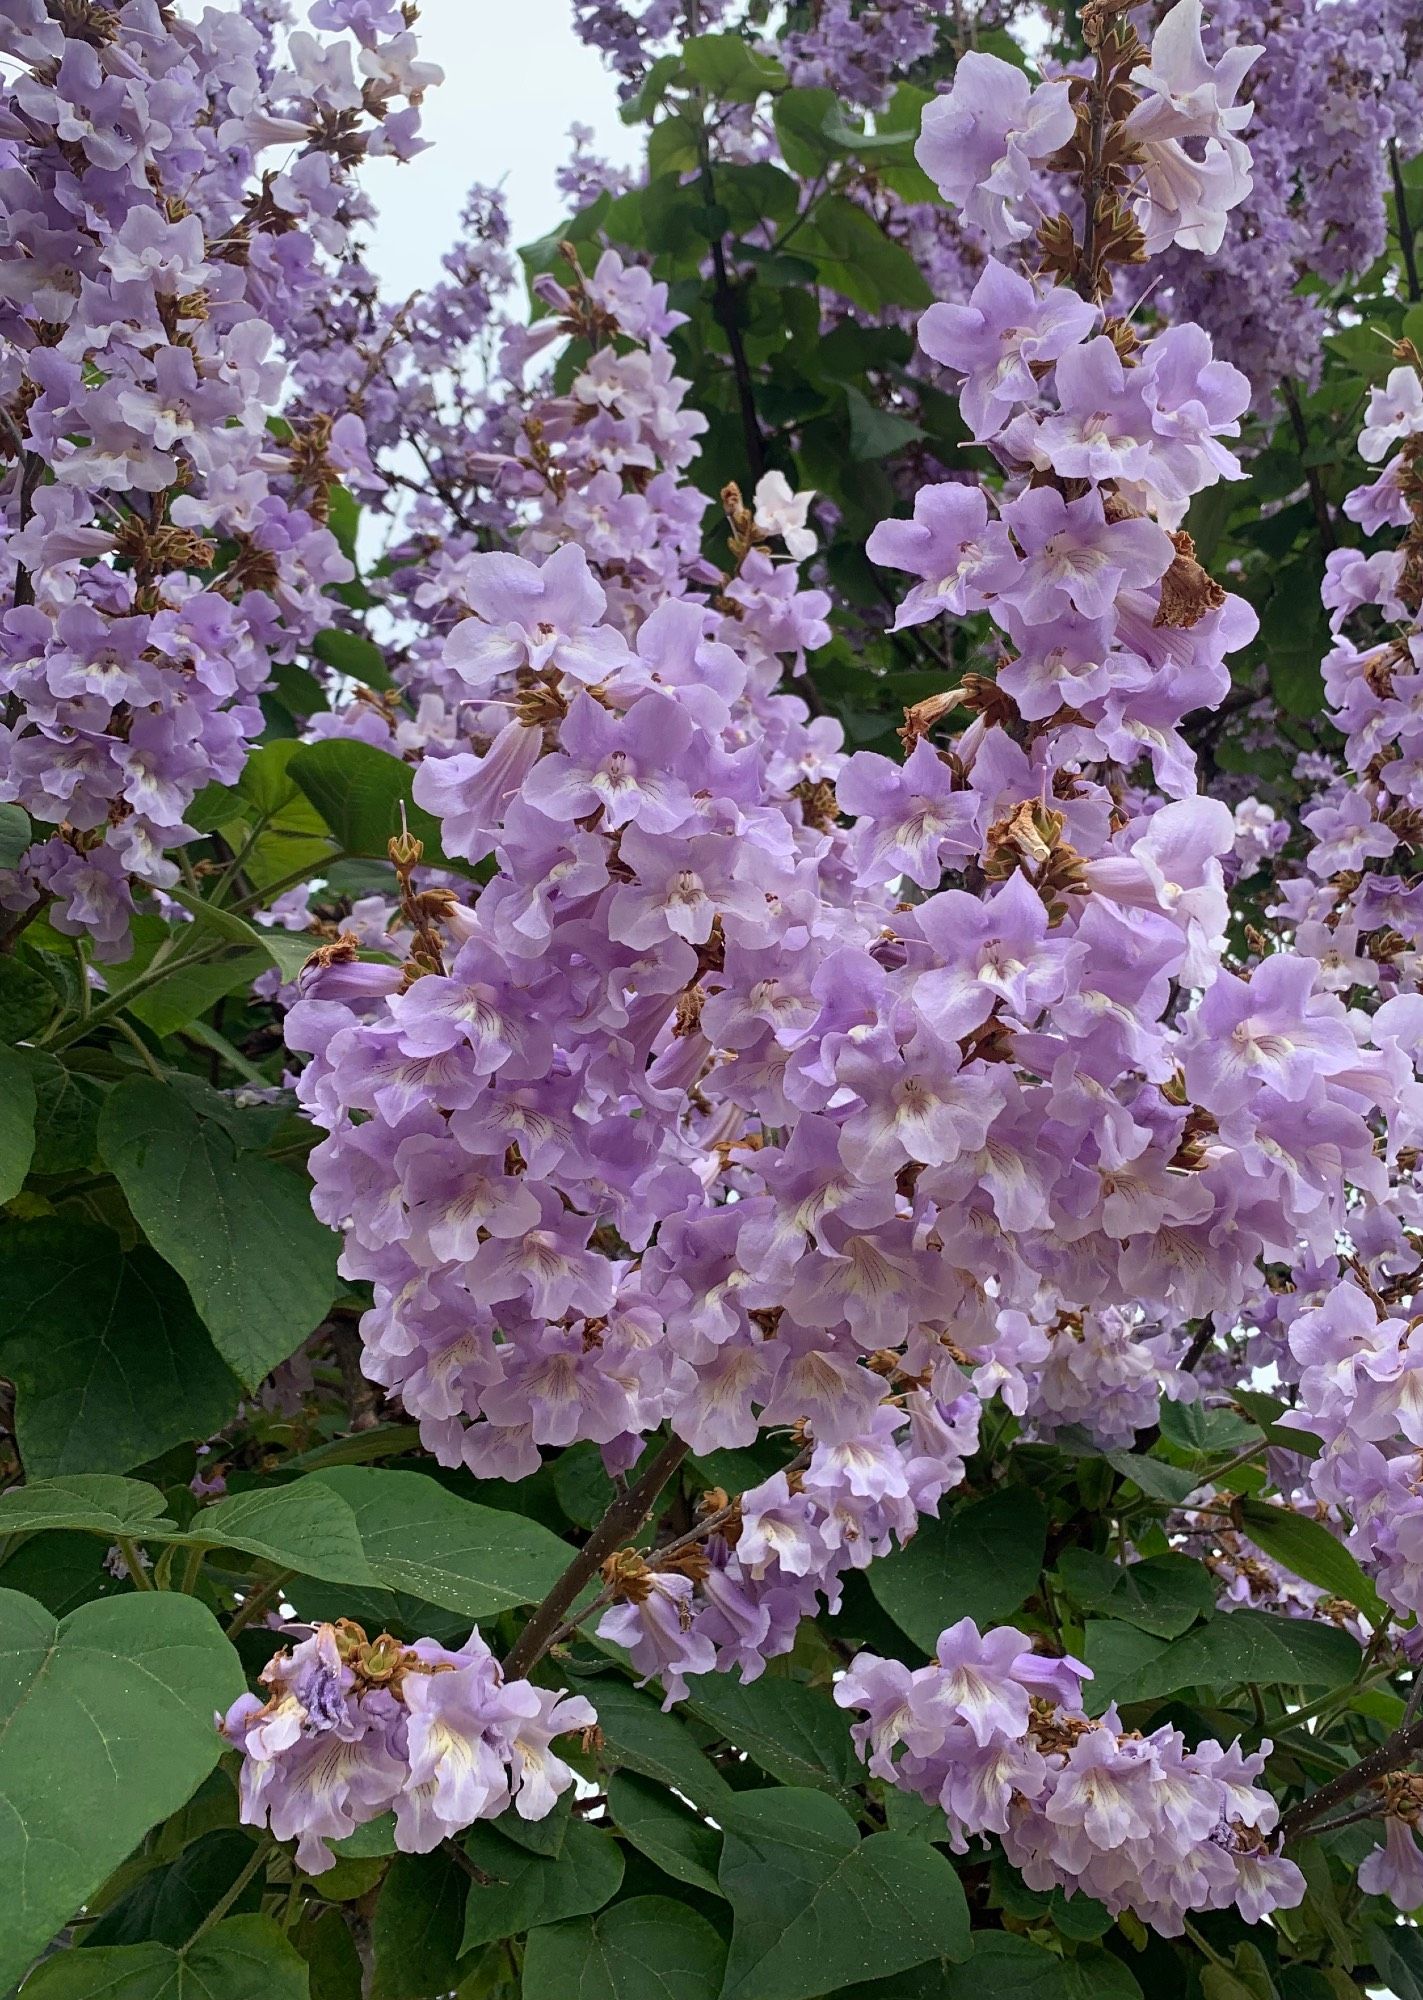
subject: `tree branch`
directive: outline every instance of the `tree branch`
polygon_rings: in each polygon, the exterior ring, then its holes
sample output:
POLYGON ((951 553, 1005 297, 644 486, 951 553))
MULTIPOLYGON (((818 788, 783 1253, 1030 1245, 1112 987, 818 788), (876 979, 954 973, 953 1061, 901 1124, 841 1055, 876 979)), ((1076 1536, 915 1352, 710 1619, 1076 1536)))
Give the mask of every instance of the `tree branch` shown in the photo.
POLYGON ((1215 1330, 1213 1316, 1207 1316, 1201 1328, 1193 1338, 1180 1365, 1182 1372, 1193 1372, 1213 1339, 1215 1330))
POLYGON ((1322 550, 1326 556, 1336 548, 1337 542, 1327 499, 1316 467, 1303 463, 1309 444, 1308 430, 1295 385, 1287 380, 1280 386, 1297 446, 1301 455, 1302 467, 1312 506, 1322 550))
POLYGON ((1282 1848, 1316 1826, 1339 1806, 1393 1771, 1411 1762, 1423 1744, 1423 1719, 1407 1721, 1391 1734, 1376 1750, 1323 1785, 1284 1815, 1277 1831, 1277 1845, 1282 1848))
POLYGON ((613 1505, 532 1616, 502 1664, 507 1678, 525 1678, 550 1647, 567 1613, 607 1556, 634 1536, 650 1512, 656 1498, 688 1453, 688 1444, 674 1437, 664 1446, 644 1475, 613 1505))
POLYGON ((1410 301, 1416 302, 1423 298, 1415 252, 1414 233, 1407 205, 1407 193, 1403 179, 1396 139, 1390 139, 1388 150, 1397 214, 1400 242, 1410 301))
MULTIPOLYGON (((714 279, 713 312, 726 337, 737 394, 747 458, 754 487, 766 470, 765 444, 755 406, 754 382, 737 321, 735 289, 728 270, 723 235, 719 232, 710 240, 714 279)), ((709 136, 706 125, 706 94, 699 84, 696 93, 700 189, 709 212, 715 207, 716 195, 709 136)), ((701 32, 700 7, 695 0, 687 8, 686 31, 693 38, 701 32)))

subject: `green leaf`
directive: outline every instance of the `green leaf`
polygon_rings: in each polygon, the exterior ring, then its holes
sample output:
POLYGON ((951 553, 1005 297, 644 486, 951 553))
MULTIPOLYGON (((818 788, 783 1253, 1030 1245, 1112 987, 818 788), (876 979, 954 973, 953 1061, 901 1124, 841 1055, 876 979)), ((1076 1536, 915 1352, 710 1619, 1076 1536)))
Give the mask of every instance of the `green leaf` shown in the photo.
POLYGON ((313 716, 329 709, 326 690, 311 672, 291 661, 281 661, 273 664, 271 698, 279 702, 295 722, 304 724, 313 716))
POLYGON ((624 1768, 679 1792, 701 1810, 717 1818, 734 1796, 727 1782, 697 1746, 686 1726, 673 1715, 662 1712, 656 1700, 612 1674, 569 1678, 571 1691, 585 1696, 597 1709, 603 1744, 599 1759, 610 1768, 624 1768))
POLYGON ((356 1586, 375 1583, 354 1515, 348 1504, 313 1474, 287 1485, 254 1487, 225 1497, 200 1509, 190 1522, 187 1538, 194 1544, 239 1550, 318 1579, 356 1586))
POLYGON ((321 815, 293 778, 289 766, 304 746, 294 740, 265 743, 249 757, 238 785, 248 818, 261 822, 263 831, 244 863, 244 873, 258 890, 300 871, 314 872, 325 867, 338 852, 321 815))
POLYGON ((17 1391, 16 1433, 23 1463, 32 1481, 75 1471, 121 1473, 184 1441, 207 1437, 229 1420, 241 1393, 237 1380, 216 1353, 182 1283, 171 1269, 146 1246, 127 1252, 112 1231, 58 1217, 7 1225, 0 1233, 0 1285, 7 1307, 0 1329, 0 1372, 12 1379, 17 1391))
POLYGON ((0 1990, 8 1990, 35 1956, 151 1827, 182 1806, 217 1760, 222 1746, 211 1718, 240 1694, 246 1684, 236 1654, 205 1606, 177 1593, 137 1592, 86 1604, 60 1622, 33 1599, 0 1590, 0 1878, 5 1884, 5 1922, 0 1928, 0 1990))
POLYGON ((392 1810, 360 1826, 351 1834, 341 1839, 328 1842, 333 1852, 342 1860, 362 1860, 383 1858, 395 1854, 395 1816, 392 1810))
POLYGON ((234 912, 176 886, 171 892, 174 899, 190 912, 201 926, 208 928, 249 952, 261 954, 280 971, 284 980, 293 980, 322 941, 320 935, 307 932, 290 932, 282 928, 254 926, 234 912))
POLYGON ((339 482, 331 481, 327 487, 328 525, 340 548, 352 564, 356 564, 356 547, 360 518, 360 505, 349 489, 339 482))
POLYGON ((574 1816, 572 1810, 575 1795, 566 1791, 552 1810, 540 1820, 524 1820, 516 1813, 502 1815, 499 1830, 503 1837, 528 1852, 547 1858, 554 1858, 561 1852, 574 1816))
POLYGON ((863 393, 851 386, 845 393, 850 423, 850 457, 857 463, 883 458, 926 435, 920 425, 908 417, 872 404, 863 393))
POLYGON ((1231 1409, 1209 1408, 1201 1403, 1174 1402, 1167 1399, 1160 1405, 1160 1427, 1163 1437, 1182 1451, 1201 1456, 1220 1454, 1233 1456, 1257 1441, 1258 1427, 1231 1409))
POLYGON ((55 989, 41 971, 20 955, 0 954, 0 1042, 11 1044, 22 1040, 42 1027, 54 1012, 56 1005, 55 989))
POLYGON ((392 690, 395 685, 380 648, 366 635, 332 628, 316 634, 312 644, 312 652, 318 660, 350 678, 382 692, 392 690))
POLYGON ((635 1847, 669 1876, 714 1895, 721 1895, 717 1874, 722 1839, 718 1831, 683 1806, 668 1790, 632 1774, 616 1773, 608 1784, 608 1810, 616 1826, 635 1847))
POLYGON ((1068 1549, 1059 1561, 1059 1573, 1075 1601, 1085 1610, 1101 1612, 1162 1638, 1176 1638, 1200 1617, 1209 1616, 1215 1609, 1216 1594, 1213 1579, 1203 1563, 1172 1552, 1120 1567, 1106 1557, 1078 1549, 1068 1549))
POLYGON ((442 1847, 427 1855, 397 1855, 384 1878, 372 1923, 374 1959, 371 2000, 427 2000, 452 1992, 457 1985, 463 1905, 468 1879, 452 1854, 442 1847))
POLYGON ((524 1956, 521 2000, 718 2000, 727 1950, 711 1925, 697 1913, 666 1897, 642 1896, 619 1902, 598 1916, 536 1929, 529 1937, 524 1956))
POLYGON ((1088 1617, 1084 1623, 1081 1656, 1095 1677, 1084 1688, 1083 1703, 1087 1713, 1100 1714, 1113 1697, 1116 1683, 1159 1657, 1162 1647, 1160 1639, 1136 1626, 1117 1619, 1088 1617))
MULTIPOLYGON (((565 240, 576 245, 593 242, 601 230, 612 204, 611 191, 604 189, 589 205, 545 236, 517 249, 528 280, 544 272, 553 270, 562 262, 561 245, 565 240)), ((531 292, 536 317, 548 307, 531 292)))
POLYGON ((1265 1553, 1297 1576, 1356 1607, 1376 1629, 1387 1622, 1388 1614, 1377 1592, 1347 1548, 1319 1521, 1281 1507, 1246 1497, 1241 1503, 1241 1521, 1246 1533, 1265 1553))
POLYGON ((35 1151, 36 1098, 32 1068, 22 1055, 0 1043, 0 1203, 9 1202, 23 1188, 35 1151))
POLYGON ((35 1598, 59 1617, 98 1597, 116 1595, 122 1586, 103 1566, 105 1550, 90 1533, 61 1530, 20 1539, 8 1544, 8 1553, 0 1549, 0 1586, 35 1598))
POLYGON ((31 1172, 44 1177, 83 1173, 96 1163, 98 1121, 106 1090, 95 1079, 70 1069, 43 1051, 24 1051, 24 1057, 30 1069, 35 1095, 35 1146, 31 1172))
POLYGON ((572 1550, 540 1525, 517 1515, 464 1500, 424 1474, 351 1466, 310 1474, 286 1486, 254 1488, 216 1502, 195 1514, 185 1538, 191 1542, 239 1549, 327 1582, 390 1589, 477 1621, 544 1596, 571 1559, 572 1550))
POLYGON ((686 73, 714 97, 731 102, 752 103, 764 92, 783 88, 788 80, 784 67, 775 58, 760 54, 740 34, 710 34, 691 37, 684 45, 682 55, 686 73))
POLYGON ((405 825, 423 844, 425 861, 469 874, 468 864, 446 856, 441 846, 439 822, 413 802, 413 768, 397 756, 353 738, 333 738, 297 747, 286 768, 348 855, 386 860, 390 839, 402 832, 402 803, 405 825))
POLYGON ((842 196, 832 195, 816 203, 812 219, 796 237, 798 253, 814 259, 821 281, 871 312, 892 304, 920 308, 932 303, 932 293, 913 258, 902 246, 890 239, 869 212, 842 196))
POLYGON ((574 1556, 572 1549, 540 1524, 511 1511, 484 1507, 456 1496, 425 1474, 347 1465, 309 1476, 332 1490, 352 1509, 370 1572, 378 1584, 477 1620, 536 1601, 546 1594, 574 1556))
POLYGON ((827 1691, 777 1676, 764 1676, 746 1685, 728 1675, 702 1677, 686 1705, 692 1714, 716 1729, 768 1774, 785 1784, 810 1786, 827 1791, 853 1809, 863 1767, 855 1753, 848 1720, 827 1691))
POLYGON ((126 1009, 162 1039, 188 1027, 224 997, 248 988, 269 969, 272 960, 265 948, 248 952, 235 948, 222 949, 217 957, 194 962, 181 958, 159 983, 133 997, 126 1009))
POLYGON ((922 1526, 907 1547, 872 1564, 865 1575, 875 1598, 900 1628, 930 1655, 942 1630, 967 1615, 981 1625, 1000 1622, 1019 1609, 1038 1586, 1046 1539, 1047 1518, 1038 1500, 1024 1488, 1007 1488, 961 1506, 922 1526))
MULTIPOLYGON (((207 1833, 190 1842, 168 1865, 148 1868, 131 1890, 85 1931, 84 1948, 154 1942, 180 1948, 225 1895, 231 1893, 252 1861, 257 1834, 230 1825, 207 1833)), ((230 1905, 233 1915, 260 1910, 263 1888, 260 1867, 230 1905)), ((230 1800, 231 1790, 221 1780, 230 1800)))
POLYGON ((9 803, 0 806, 0 870, 10 871, 15 869, 33 840, 33 831, 26 811, 17 804, 9 803))
POLYGON ((222 1124, 200 1116, 179 1092, 152 1080, 137 1077, 118 1086, 105 1105, 100 1125, 100 1149, 152 1245, 182 1276, 221 1356, 250 1388, 295 1350, 323 1318, 336 1288, 336 1239, 311 1213, 303 1180, 270 1162, 237 1148, 222 1124))
POLYGON ((1363 1945, 1382 1980, 1387 1982, 1397 2000, 1423 2000, 1423 1942, 1413 1928, 1373 1921, 1364 1927, 1363 1945))
POLYGON ((292 1942, 306 1962, 310 1983, 310 2000, 363 2000, 363 1968, 352 1934, 339 1909, 317 1903, 308 1907, 308 1913, 292 1933, 292 1942))
POLYGON ((308 2000, 307 1964, 271 1918, 254 1914, 231 1917, 180 1950, 158 1942, 69 1950, 46 1961, 26 1983, 25 1994, 36 2000, 308 2000))
POLYGON ((1141 2000, 1141 1988, 1128 1966, 1102 1949, 1087 1949, 1066 1960, 1028 1939, 1001 1931, 975 1933, 975 1949, 966 1963, 954 1968, 944 1989, 945 2000, 1141 2000))
POLYGON ((1102 1455, 1111 1466, 1125 1477, 1131 1479, 1148 1497, 1175 1505, 1184 1501, 1200 1484, 1200 1474, 1170 1464, 1163 1459, 1122 1451, 1109 1451, 1102 1455))
POLYGON ((652 64, 639 88, 619 106, 619 115, 622 122, 630 125, 644 121, 663 99, 669 85, 681 70, 681 57, 676 53, 668 53, 661 56, 652 64))
POLYGON ((575 1820, 568 1829, 561 1855, 549 1859, 520 1849, 492 1827, 472 1826, 464 1838, 464 1849, 471 1863, 490 1880, 469 1884, 461 1952, 546 1924, 599 1910, 617 1894, 625 1868, 619 1845, 609 1833, 575 1820))
MULTIPOLYGON (((1219 1688, 1240 1683, 1342 1686, 1354 1678, 1360 1662, 1360 1647, 1345 1633, 1329 1626, 1246 1610, 1223 1615, 1173 1642, 1110 1686, 1110 1698, 1122 1705, 1166 1696, 1197 1684, 1219 1688)), ((1098 1701, 1108 1694, 1106 1688, 1093 1688, 1098 1701)))
POLYGON ((165 1498, 158 1489, 143 1482, 107 1474, 71 1474, 64 1477, 30 1481, 0 1493, 0 1535, 76 1529, 109 1537, 143 1537, 154 1529, 171 1530, 174 1524, 167 1519, 165 1498))
POLYGON ((773 108, 774 124, 782 155, 792 173, 812 178, 834 159, 843 156, 844 146, 830 133, 843 115, 833 92, 822 87, 790 89, 779 95, 773 108))
POLYGON ((969 1951, 968 1909, 956 1873, 939 1850, 904 1834, 880 1833, 862 1841, 850 1816, 820 1792, 787 1788, 742 1796, 725 1812, 720 1882, 735 1915, 723 2000, 804 2000, 859 1978, 885 1976, 935 1958, 962 1959, 969 1951))
POLYGON ((1231 1391, 1233 1402, 1243 1409, 1271 1442, 1281 1448, 1293 1450, 1307 1456, 1317 1456, 1322 1449, 1322 1441, 1312 1433, 1283 1424, 1279 1420, 1290 1407, 1279 1398, 1265 1392, 1237 1387, 1231 1391))

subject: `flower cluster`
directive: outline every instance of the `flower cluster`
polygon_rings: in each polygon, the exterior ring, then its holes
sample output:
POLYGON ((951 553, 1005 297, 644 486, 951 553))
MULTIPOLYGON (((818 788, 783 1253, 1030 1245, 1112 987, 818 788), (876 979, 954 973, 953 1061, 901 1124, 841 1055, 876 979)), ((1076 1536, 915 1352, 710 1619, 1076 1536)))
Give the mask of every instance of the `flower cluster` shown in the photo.
MULTIPOLYGON (((36 842, 2 893, 12 909, 53 900, 52 921, 108 958, 123 956, 132 906, 131 884, 170 887, 178 870, 165 851, 194 837, 184 814, 205 783, 234 781, 263 720, 258 698, 272 671, 328 621, 323 592, 353 574, 326 521, 330 482, 365 459, 358 420, 268 421, 284 395, 286 314, 321 290, 323 253, 346 240, 349 170, 365 152, 414 151, 420 92, 439 72, 414 60, 414 41, 397 13, 394 33, 362 28, 358 44, 294 31, 278 68, 267 30, 244 12, 209 10, 192 22, 143 0, 120 11, 23 1, 6 8, 0 43, 8 63, 0 290, 0 460, 4 465, 2 581, 12 606, 0 622, 0 799, 22 805, 36 824, 36 842), (262 151, 286 147, 282 170, 261 168, 262 151)), ((317 9, 335 27, 349 9, 317 9)))
POLYGON ((1410 158, 1423 144, 1423 94, 1419 90, 1420 26, 1416 10, 1401 0, 1370 6, 1301 0, 1283 9, 1266 0, 1226 0, 1210 10, 1209 42, 1221 52, 1237 42, 1262 45, 1250 78, 1256 113, 1249 130, 1254 182, 1249 197, 1232 215, 1216 253, 1205 259, 1173 254, 1165 264, 1166 308, 1173 318, 1198 320, 1209 328, 1220 349, 1248 374, 1262 402, 1283 382, 1317 377, 1327 323, 1322 291, 1353 273, 1366 272, 1384 248, 1386 204, 1393 160, 1410 158))
POLYGON ((597 1719, 589 1702, 506 1678, 476 1629, 457 1651, 422 1637, 407 1647, 383 1634, 371 1641, 361 1627, 345 1620, 321 1625, 294 1647, 277 1653, 260 1675, 266 1698, 245 1692, 217 1722, 222 1734, 241 1754, 241 1818, 246 1825, 269 1826, 277 1840, 295 1839, 297 1864, 310 1875, 333 1866, 331 1844, 393 1809, 396 1846, 404 1853, 424 1853, 477 1820, 496 1817, 511 1806, 523 1820, 543 1819, 573 1782, 573 1772, 549 1747, 556 1736, 593 1727, 597 1719))
POLYGON ((646 1561, 633 1550, 621 1551, 604 1566, 608 1593, 618 1601, 597 1626, 599 1636, 624 1646, 643 1677, 661 1676, 668 1706, 686 1696, 686 1676, 738 1669, 744 1682, 758 1678, 767 1659, 791 1650, 801 1618, 839 1609, 842 1576, 911 1539, 922 1515, 936 1515, 943 1495, 961 1483, 965 1459, 977 1446, 980 1404, 971 1393, 947 1408, 922 1391, 913 1390, 876 1408, 862 1433, 838 1443, 816 1443, 800 1463, 746 1491, 733 1503, 720 1492, 707 1496, 712 1515, 695 1534, 646 1561))
POLYGON ((1319 1499, 1343 1508, 1352 1523, 1348 1546, 1376 1573, 1381 1594, 1398 1612, 1423 1614, 1423 1494, 1418 1490, 1423 1469, 1423 1335, 1414 1320, 1390 1317, 1359 1285, 1344 1281, 1315 1309, 1301 1313, 1290 1326, 1289 1345, 1300 1372, 1298 1402, 1283 1420, 1324 1439, 1325 1450, 1309 1467, 1309 1484, 1319 1499))
MULTIPOLYGON (((1338 549, 1328 559, 1324 590, 1334 641, 1322 669, 1332 716, 1345 738, 1344 767, 1303 818, 1312 837, 1307 876, 1282 884, 1281 906, 1342 985, 1376 990, 1380 1001, 1417 988, 1416 954, 1423 941, 1423 898, 1407 858, 1420 833, 1423 792, 1423 483, 1418 464, 1423 445, 1423 367, 1407 342, 1399 363, 1371 394, 1358 449, 1367 462, 1382 467, 1373 479, 1350 494, 1345 510, 1369 536, 1391 528, 1405 531, 1397 546, 1338 549)), ((1404 1045, 1417 1045, 1404 1028, 1404 1045)))
POLYGON ((1270 1910, 1297 1906, 1306 1891, 1301 1870, 1271 1850, 1278 1807, 1257 1782, 1271 1748, 1267 1740, 1252 1756, 1208 1738, 1190 1750, 1178 1729, 1165 1724, 1146 1735, 1124 1729, 1113 1707, 1093 1721, 1082 1710, 1082 1684, 1090 1672, 1072 1657, 1049 1659, 1033 1651, 1027 1634, 1007 1625, 983 1635, 967 1617, 941 1635, 933 1664, 916 1669, 863 1652, 835 1687, 837 1703, 864 1716, 852 1727, 855 1740, 872 1773, 943 1808, 953 1849, 964 1853, 972 1837, 994 1835, 1031 1888, 1094 1896, 1115 1915, 1130 1911, 1166 1936, 1180 1936, 1190 1913, 1233 1906, 1252 1924, 1270 1910))
MULTIPOLYGON (((1105 313, 1101 257, 1069 287, 991 261, 968 305, 931 307, 920 333, 928 354, 961 376, 968 419, 1005 467, 1003 488, 937 484, 872 538, 871 554, 917 576, 899 623, 986 614, 1005 649, 995 681, 975 676, 910 714, 905 761, 841 751, 838 731, 776 685, 823 636, 825 599, 795 574, 811 530, 785 482, 726 498, 732 565, 713 582, 688 534, 701 506, 678 481, 696 444, 669 353, 666 291, 611 255, 543 291, 593 352, 570 392, 524 423, 525 452, 504 467, 541 495, 518 554, 452 555, 438 591, 458 611, 432 675, 468 737, 427 746, 414 794, 441 821, 446 852, 495 869, 473 907, 432 889, 437 936, 405 966, 319 965, 288 1021, 308 1111, 331 1134, 313 1154, 319 1213, 346 1232, 345 1270, 375 1287, 363 1328, 367 1373, 401 1397, 430 1451, 483 1475, 525 1477, 545 1449, 591 1439, 621 1468, 664 1421, 697 1452, 750 1444, 761 1427, 803 1423, 823 1450, 871 1435, 894 1370, 944 1411, 995 1393, 1043 1434, 1073 1423, 1114 1447, 1150 1422, 1174 1344, 1188 1317, 1233 1308, 1256 1258, 1332 1251, 1346 1192, 1379 1180, 1367 1115, 1397 1071, 1365 1046, 1312 960, 1281 953, 1248 981, 1219 966, 1233 816, 1197 794, 1182 718, 1220 698, 1252 617, 1199 567, 1187 535, 1161 525, 1223 473, 1247 388, 1194 327, 1142 341, 1105 313), (1145 761, 1168 800, 1124 782, 1145 761)), ((1187 6, 1156 53, 1111 28, 1100 55, 1107 86, 1157 108, 1193 74, 1196 13, 1187 6)), ((1236 60, 1191 84, 1206 131, 1157 130, 1158 179, 1131 198, 1159 209, 1187 138, 1236 171, 1236 60)), ((1061 158, 1091 112, 1074 87, 1049 85, 1015 111, 1061 158)), ((983 125, 981 76, 964 65, 920 149, 930 171, 951 172, 944 133, 983 125)))

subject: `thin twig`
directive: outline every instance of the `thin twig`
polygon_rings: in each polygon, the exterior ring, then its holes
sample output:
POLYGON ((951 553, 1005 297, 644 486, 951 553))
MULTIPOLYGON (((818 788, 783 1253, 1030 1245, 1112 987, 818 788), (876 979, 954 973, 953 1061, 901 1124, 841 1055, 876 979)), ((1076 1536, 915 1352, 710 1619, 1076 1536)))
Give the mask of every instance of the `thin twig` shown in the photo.
POLYGON ((229 1639, 248 1626, 259 1613, 264 1613, 280 1596, 282 1591, 295 1574, 293 1569, 283 1569, 245 1598, 226 1628, 229 1639))
POLYGON ((264 1837, 256 1846, 253 1853, 237 1877, 216 1903, 204 1916, 183 1947, 185 1952, 224 1918, 259 1870, 265 1866, 273 1850, 274 1843, 264 1837))
POLYGON ((1388 149, 1398 221, 1400 242, 1410 301, 1417 302, 1423 298, 1415 252, 1414 233, 1407 205, 1407 194, 1400 163, 1396 139, 1390 138, 1388 149))
POLYGON ((1195 1370, 1214 1337, 1214 1319, 1208 1315, 1199 1332, 1194 1336, 1180 1365, 1181 1372, 1191 1373, 1195 1370))
POLYGON ((1326 1783, 1284 1815, 1277 1831, 1277 1846, 1282 1847, 1311 1830, 1343 1803, 1397 1769, 1411 1762, 1423 1744, 1423 1720, 1414 1720, 1406 1726, 1401 1725, 1374 1751, 1326 1783))
POLYGON ((1327 498, 1320 480, 1317 467, 1304 462, 1309 448, 1308 429, 1295 385, 1289 380, 1281 383, 1281 394, 1287 410, 1297 446, 1301 455, 1302 467, 1313 510, 1322 551, 1326 556, 1336 548, 1337 540, 1327 498))
MULTIPOLYGON (((685 1550, 705 1540, 738 1514, 741 1500, 738 1496, 700 1521, 691 1529, 646 1554, 647 1569, 654 1571, 671 1566, 675 1558, 685 1550)), ((564 1621, 551 1637, 545 1650, 550 1650, 572 1636, 588 1619, 615 1599, 616 1592, 606 1587, 575 1615, 564 1621)), ((811 1448, 807 1447, 782 1469, 788 1475, 804 1468, 811 1461, 811 1448)))
POLYGON ((145 1571, 135 1542, 131 1537, 118 1536, 115 1543, 121 1554, 127 1570, 129 1579, 137 1590, 155 1591, 158 1587, 145 1571))
POLYGON ((537 1607, 502 1665, 507 1678, 524 1678, 546 1653, 572 1605, 608 1555, 631 1539, 643 1523, 661 1491, 688 1453, 688 1444, 674 1437, 662 1448, 647 1471, 623 1498, 617 1499, 550 1592, 537 1607))

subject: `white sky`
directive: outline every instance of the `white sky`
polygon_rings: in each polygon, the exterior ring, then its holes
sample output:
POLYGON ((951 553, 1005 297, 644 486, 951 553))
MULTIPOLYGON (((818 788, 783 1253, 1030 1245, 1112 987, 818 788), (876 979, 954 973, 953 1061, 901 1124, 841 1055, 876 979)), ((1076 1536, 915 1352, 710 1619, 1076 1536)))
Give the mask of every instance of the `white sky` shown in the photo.
POLYGON ((505 185, 515 245, 545 235, 567 211, 554 183, 555 168, 568 156, 567 130, 575 122, 594 128, 594 150, 626 165, 637 159, 640 134, 619 121, 615 84, 598 54, 577 41, 571 25, 573 0, 421 0, 417 31, 421 56, 442 66, 446 81, 425 97, 421 123, 431 148, 408 164, 370 161, 360 176, 381 213, 370 243, 370 264, 396 298, 438 278, 440 256, 452 241, 464 195, 474 181, 505 185))

